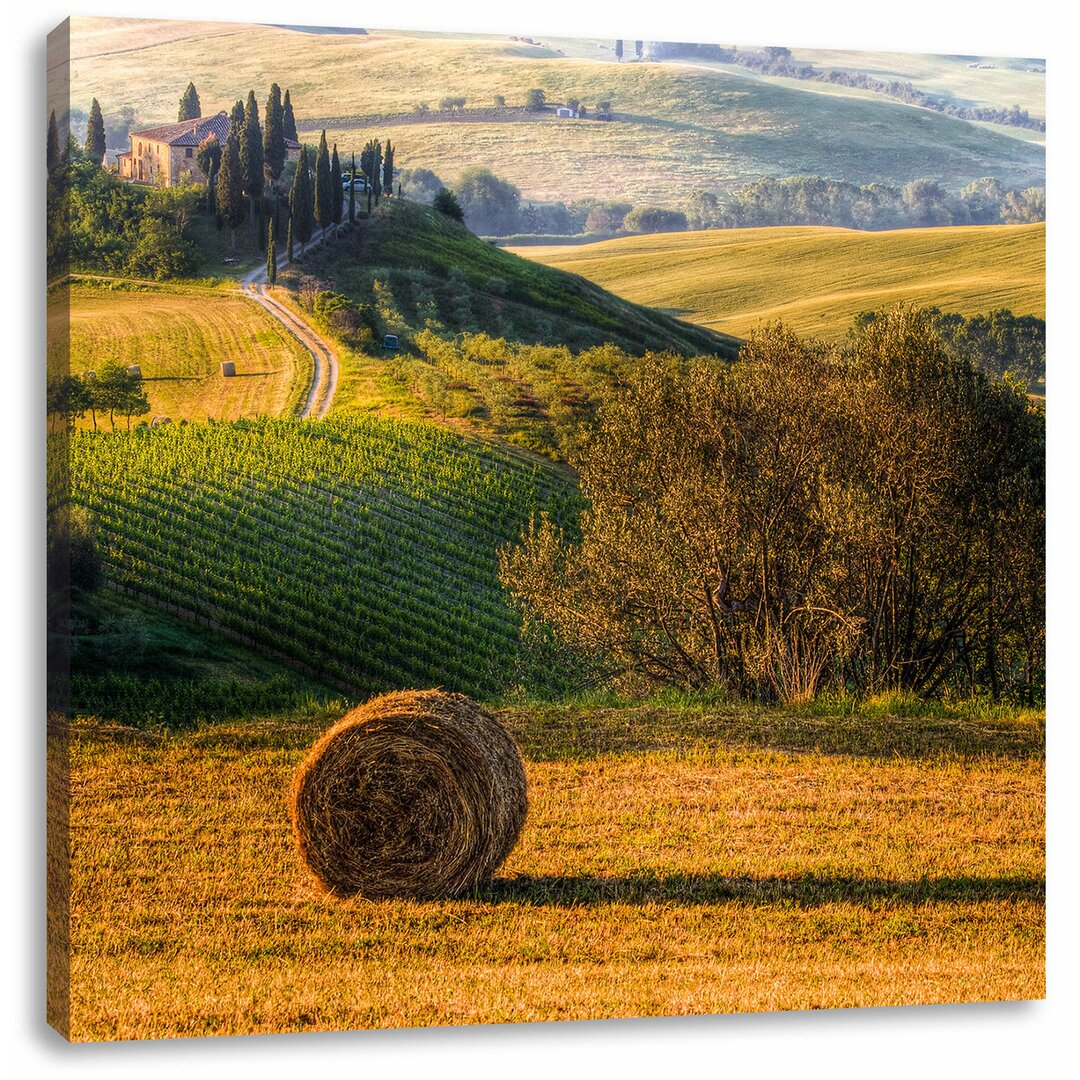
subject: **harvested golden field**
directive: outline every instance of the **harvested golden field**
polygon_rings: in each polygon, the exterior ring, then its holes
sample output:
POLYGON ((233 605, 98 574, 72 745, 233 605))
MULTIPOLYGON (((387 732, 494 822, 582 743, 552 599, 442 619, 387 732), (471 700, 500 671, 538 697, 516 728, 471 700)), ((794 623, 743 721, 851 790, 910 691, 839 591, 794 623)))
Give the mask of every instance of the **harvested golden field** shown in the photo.
POLYGON ((1044 791, 1042 715, 976 720, 879 716, 863 720, 747 710, 594 710, 556 707, 502 712, 525 752, 531 810, 519 845, 493 883, 465 899, 438 902, 333 900, 318 895, 293 849, 285 800, 291 774, 323 724, 311 720, 255 722, 164 737, 82 721, 73 731, 71 824, 71 1036, 86 1040, 1037 998, 1044 995, 1044 791))
MULTIPOLYGON (((104 282, 75 282, 70 293, 70 364, 72 373, 95 369, 110 360, 140 365, 151 412, 140 419, 158 416, 202 422, 260 416, 290 415, 303 400, 312 376, 312 358, 299 342, 257 304, 234 291, 117 282, 115 288, 104 282), (237 376, 225 379, 219 371, 222 361, 235 361, 237 376)), ((54 302, 50 310, 50 320, 64 320, 68 314, 54 302)), ((108 417, 97 416, 97 425, 109 427, 108 417)), ((80 421, 80 427, 93 426, 89 414, 80 421)))
POLYGON ((1013 226, 976 226, 867 232, 821 227, 763 228, 641 235, 579 246, 512 248, 516 253, 580 275, 629 300, 742 338, 769 321, 780 320, 798 333, 828 339, 844 337, 857 313, 906 302, 970 316, 1000 308, 1045 318, 1045 223, 1013 226))

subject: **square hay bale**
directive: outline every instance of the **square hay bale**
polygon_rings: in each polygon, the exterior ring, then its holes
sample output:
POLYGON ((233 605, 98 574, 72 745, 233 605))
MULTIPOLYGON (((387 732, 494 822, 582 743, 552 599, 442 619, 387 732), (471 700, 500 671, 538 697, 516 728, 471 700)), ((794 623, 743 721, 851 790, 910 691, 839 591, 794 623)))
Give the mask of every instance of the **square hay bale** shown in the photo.
POLYGON ((236 369, 235 362, 231 361, 225 361, 221 363, 221 373, 223 377, 234 377, 236 374, 236 369))

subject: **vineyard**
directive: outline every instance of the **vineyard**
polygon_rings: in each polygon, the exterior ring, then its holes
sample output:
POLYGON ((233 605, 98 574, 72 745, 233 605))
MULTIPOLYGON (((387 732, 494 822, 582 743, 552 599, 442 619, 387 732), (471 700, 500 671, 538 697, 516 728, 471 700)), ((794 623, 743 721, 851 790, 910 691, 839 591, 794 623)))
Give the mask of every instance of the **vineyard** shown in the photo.
POLYGON ((368 419, 307 422, 269 420, 77 435, 72 442, 72 496, 92 513, 108 583, 114 588, 209 626, 350 695, 395 687, 439 685, 481 696, 503 690, 520 669, 519 620, 504 599, 497 580, 497 550, 516 538, 533 513, 546 509, 559 521, 572 522, 579 503, 575 486, 555 471, 431 426, 368 419))

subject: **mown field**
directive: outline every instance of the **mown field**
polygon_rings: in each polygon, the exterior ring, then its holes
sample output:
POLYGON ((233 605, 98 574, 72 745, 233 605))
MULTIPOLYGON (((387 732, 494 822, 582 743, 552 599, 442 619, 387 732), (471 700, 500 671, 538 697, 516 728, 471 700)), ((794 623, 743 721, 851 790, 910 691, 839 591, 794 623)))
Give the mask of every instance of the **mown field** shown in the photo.
POLYGON ((1044 148, 992 130, 879 98, 833 97, 798 86, 783 86, 704 65, 612 63, 610 52, 594 51, 595 59, 491 37, 445 37, 382 30, 365 35, 309 34, 265 25, 185 35, 173 25, 132 45, 131 30, 97 28, 95 20, 77 19, 74 26, 94 32, 94 44, 72 62, 72 101, 88 103, 96 96, 107 114, 125 104, 136 108, 142 125, 173 121, 177 99, 189 79, 195 81, 205 113, 226 109, 253 87, 262 105, 272 79, 290 89, 298 123, 303 137, 315 144, 322 126, 343 153, 359 152, 372 135, 393 140, 397 167, 428 167, 450 182, 470 164, 491 167, 531 199, 624 198, 637 203, 679 207, 694 187, 722 193, 757 175, 820 174, 857 183, 906 181, 932 175, 953 190, 988 174, 1011 188, 1044 183, 1044 148), (619 119, 612 123, 585 121, 461 124, 429 123, 393 127, 351 126, 344 117, 411 111, 419 100, 435 108, 443 96, 466 96, 468 106, 490 106, 496 94, 520 105, 533 87, 544 89, 551 102, 577 97, 591 109, 609 99, 619 119), (178 72, 176 87, 161 82, 162 70, 178 72), (228 50, 229 65, 220 64, 221 51, 228 50))
POLYGON ((1001 308, 1045 318, 1045 224, 1030 225, 933 228, 874 233, 819 227, 768 228, 656 234, 557 248, 539 246, 514 248, 518 254, 583 276, 625 298, 742 338, 767 321, 781 320, 797 333, 831 340, 844 336, 857 313, 906 302, 969 315, 1001 308))
POLYGON ((454 901, 335 901, 317 895, 292 846, 285 796, 292 772, 328 718, 251 721, 166 737, 80 720, 71 743, 71 1034, 74 1039, 112 1039, 1040 998, 1044 995, 1043 721, 1039 714, 909 716, 886 709, 848 717, 723 707, 602 709, 565 706, 502 710, 526 757, 531 810, 519 844, 492 885, 454 901))
MULTIPOLYGON (((303 401, 312 376, 312 357, 282 326, 256 304, 236 293, 203 288, 94 280, 75 282, 70 291, 70 309, 53 303, 49 318, 66 323, 70 342, 70 370, 75 373, 96 369, 109 360, 140 365, 151 411, 141 420, 164 415, 175 421, 233 420, 243 417, 291 415, 303 401), (237 376, 225 379, 219 372, 222 361, 235 361, 237 376)), ((108 416, 97 415, 98 428, 109 428, 108 416)), ((78 423, 85 428, 93 427, 93 418, 88 414, 78 423)))

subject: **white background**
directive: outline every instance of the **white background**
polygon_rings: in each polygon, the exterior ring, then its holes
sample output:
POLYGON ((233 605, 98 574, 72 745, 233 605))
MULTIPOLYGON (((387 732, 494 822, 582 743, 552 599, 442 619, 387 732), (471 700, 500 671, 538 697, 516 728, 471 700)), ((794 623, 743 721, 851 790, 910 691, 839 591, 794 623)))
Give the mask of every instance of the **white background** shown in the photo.
POLYGON ((6 299, 12 330, 0 358, 6 378, 3 425, 6 528, 2 530, 4 656, 8 706, 0 719, 5 732, 5 863, 0 1068, 16 1077, 279 1077, 334 1070, 343 1076, 414 1075, 543 1077, 628 1075, 667 1078, 674 1071, 725 1077, 1060 1077, 1077 1070, 1077 956, 1076 789, 1078 697, 1069 683, 1074 672, 1076 584, 1076 394, 1075 214, 1068 203, 1080 197, 1073 143, 1080 132, 1073 75, 1078 42, 1064 4, 898 0, 890 4, 841 0, 817 5, 784 0, 742 5, 665 5, 634 0, 552 0, 529 8, 481 0, 467 6, 416 0, 369 9, 341 4, 189 0, 170 8, 115 1, 64 6, 17 2, 7 16, 4 111, 8 127, 0 218, 8 226, 6 299), (1049 955, 1047 1002, 676 1019, 197 1040, 70 1047, 44 1025, 43 796, 44 633, 43 258, 44 220, 39 167, 47 114, 44 95, 45 34, 72 14, 482 31, 502 34, 606 37, 1040 57, 1048 59, 1049 184, 1048 296, 1050 468, 1049 955))

